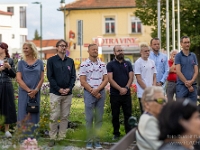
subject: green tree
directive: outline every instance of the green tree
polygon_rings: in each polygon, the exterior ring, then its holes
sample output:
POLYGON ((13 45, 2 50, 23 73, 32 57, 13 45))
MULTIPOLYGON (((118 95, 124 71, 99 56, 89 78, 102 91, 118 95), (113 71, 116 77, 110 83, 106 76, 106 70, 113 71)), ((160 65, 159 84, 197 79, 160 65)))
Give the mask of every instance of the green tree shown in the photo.
POLYGON ((37 28, 35 31, 33 40, 40 40, 41 39, 41 35, 40 37, 39 34, 37 30, 37 28))
MULTIPOLYGON (((180 20, 181 36, 186 35, 190 37, 191 39, 192 45, 191 49, 192 47, 193 50, 199 47, 200 47, 200 8, 199 10, 200 4, 200 0, 194 0, 190 1, 184 0, 180 0, 180 20)), ((154 26, 154 28, 152 28, 152 32, 151 36, 156 38, 157 34, 157 0, 135 0, 136 2, 137 9, 135 13, 135 15, 139 17, 144 25, 154 26)), ((161 0, 161 33, 162 47, 166 47, 166 0, 161 0)), ((172 0, 169 0, 169 16, 170 20, 169 22, 170 26, 170 30, 171 31, 172 25, 172 20, 171 22, 172 16, 172 0)), ((175 10, 177 10, 177 1, 175 0, 175 10)), ((171 40, 171 34, 172 34, 170 31, 170 42, 171 40)), ((175 13, 177 19, 177 14, 175 11, 175 13)), ((177 20, 176 22, 176 27, 177 25, 177 20)), ((176 31, 176 36, 177 34, 177 29, 176 31)))
MULTIPOLYGON (((191 41, 191 51, 195 52, 197 56, 198 60, 198 64, 200 64, 200 12, 200 0, 180 0, 180 25, 181 33, 180 37, 186 35, 190 37, 191 41)), ((153 26, 151 36, 156 38, 157 34, 157 0, 135 0, 137 9, 135 12, 135 15, 140 18, 143 24, 146 25, 153 26)), ((166 0, 161 0, 161 29, 161 34, 162 48, 166 48, 166 0)), ((172 23, 171 18, 172 20, 172 0, 169 0, 169 14, 170 22, 169 20, 170 30, 170 41, 172 41, 172 34, 171 30, 172 28, 172 23)), ((175 10, 177 10, 177 0, 173 0, 175 1, 175 10)), ((200 85, 200 73, 198 78, 198 82, 200 85)), ((177 29, 175 33, 176 35, 176 44, 177 42, 177 29)), ((172 45, 170 45, 170 49, 172 49, 172 45)), ((176 18, 177 18, 177 14, 175 11, 176 18)), ((177 25, 177 20, 176 21, 176 27, 177 25)))

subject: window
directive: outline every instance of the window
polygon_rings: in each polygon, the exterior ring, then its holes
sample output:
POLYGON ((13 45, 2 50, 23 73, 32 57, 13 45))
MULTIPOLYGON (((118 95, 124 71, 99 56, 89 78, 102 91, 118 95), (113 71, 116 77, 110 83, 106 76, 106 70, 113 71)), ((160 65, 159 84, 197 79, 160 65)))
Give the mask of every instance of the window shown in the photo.
POLYGON ((14 14, 14 7, 7 7, 7 12, 10 12, 14 14))
POLYGON ((21 48, 26 40, 26 35, 20 35, 20 46, 21 48))
POLYGON ((115 18, 105 18, 105 33, 111 34, 109 33, 115 33, 115 18))
POLYGON ((136 17, 131 17, 131 33, 141 33, 142 31, 142 24, 140 19, 136 17))
POLYGON ((20 7, 20 28, 26 28, 26 7, 20 7))

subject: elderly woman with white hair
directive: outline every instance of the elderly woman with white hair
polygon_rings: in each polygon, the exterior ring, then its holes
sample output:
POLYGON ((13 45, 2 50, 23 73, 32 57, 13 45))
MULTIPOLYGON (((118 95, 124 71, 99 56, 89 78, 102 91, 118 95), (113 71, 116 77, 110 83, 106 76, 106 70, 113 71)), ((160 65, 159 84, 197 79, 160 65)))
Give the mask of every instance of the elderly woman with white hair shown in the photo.
POLYGON ((166 102, 166 100, 164 94, 163 88, 158 86, 153 86, 151 87, 147 87, 144 91, 142 97, 142 104, 144 109, 144 113, 141 116, 139 121, 138 128, 136 132, 136 139, 138 148, 142 150, 156 150, 161 146, 163 142, 158 140, 158 137, 160 133, 158 126, 158 122, 157 118, 163 106, 166 102))
POLYGON ((169 70, 169 74, 167 78, 166 92, 168 101, 173 101, 173 98, 176 92, 176 81, 177 77, 176 72, 175 61, 175 57, 178 52, 178 50, 172 50, 170 53, 170 59, 168 60, 168 64, 170 68, 169 70))

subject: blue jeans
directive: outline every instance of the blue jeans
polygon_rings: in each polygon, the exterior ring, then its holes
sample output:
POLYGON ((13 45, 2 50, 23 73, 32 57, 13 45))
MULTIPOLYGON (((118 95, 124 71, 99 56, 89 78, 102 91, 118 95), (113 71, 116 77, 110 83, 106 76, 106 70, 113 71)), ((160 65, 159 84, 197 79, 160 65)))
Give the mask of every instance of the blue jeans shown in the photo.
POLYGON ((85 109, 86 121, 87 139, 88 142, 93 140, 94 139, 95 141, 99 141, 99 138, 98 133, 100 133, 100 129, 102 125, 103 116, 104 110, 105 94, 105 90, 102 90, 100 91, 101 97, 100 99, 97 99, 93 96, 86 90, 84 90, 84 97, 85 109))
POLYGON ((184 85, 180 84, 177 84, 176 87, 176 92, 177 100, 181 99, 188 98, 193 102, 197 103, 197 85, 192 85, 194 89, 194 91, 193 92, 189 92, 188 88, 184 85))

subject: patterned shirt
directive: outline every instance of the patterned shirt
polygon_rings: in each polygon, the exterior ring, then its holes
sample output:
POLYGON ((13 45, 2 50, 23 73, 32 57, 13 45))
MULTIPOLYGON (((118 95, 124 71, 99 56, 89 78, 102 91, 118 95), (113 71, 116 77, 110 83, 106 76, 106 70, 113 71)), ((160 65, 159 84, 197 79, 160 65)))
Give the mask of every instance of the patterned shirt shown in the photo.
POLYGON ((93 62, 88 58, 86 61, 82 62, 80 67, 79 76, 86 76, 87 83, 93 88, 95 89, 99 87, 98 86, 102 83, 103 77, 103 76, 107 74, 106 66, 104 62, 102 62, 98 59, 97 58, 97 62, 93 62))
POLYGON ((156 76, 156 80, 157 82, 161 82, 165 83, 166 80, 168 76, 169 71, 168 60, 166 55, 160 52, 159 51, 158 55, 154 55, 156 54, 152 51, 151 50, 149 58, 153 60, 154 60, 156 67, 157 72, 156 76))

